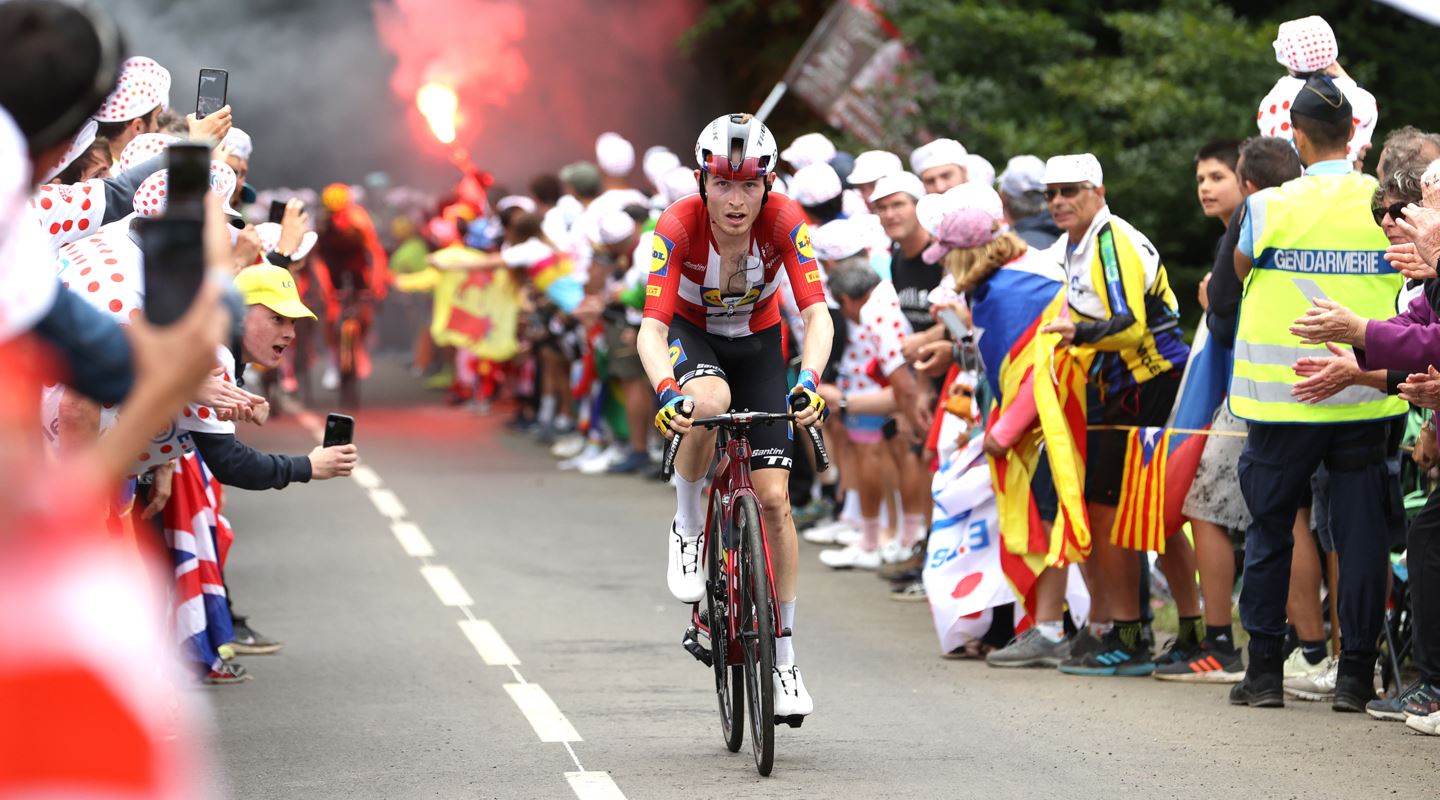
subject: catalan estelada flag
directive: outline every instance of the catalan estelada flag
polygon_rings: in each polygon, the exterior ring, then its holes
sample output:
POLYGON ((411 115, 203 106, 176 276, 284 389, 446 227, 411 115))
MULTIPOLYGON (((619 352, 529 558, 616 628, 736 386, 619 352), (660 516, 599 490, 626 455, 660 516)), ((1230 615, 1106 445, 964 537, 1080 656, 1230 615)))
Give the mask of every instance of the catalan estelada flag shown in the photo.
POLYGON ((1047 567, 1059 568, 1088 559, 1091 547, 1089 528, 1083 497, 1085 445, 1085 380, 1093 353, 1081 348, 1058 349, 1059 335, 1038 332, 1064 310, 1065 296, 1061 290, 1047 308, 1014 343, 1000 368, 1002 404, 991 416, 991 426, 1012 409, 1026 386, 1031 386, 1038 419, 1003 459, 990 459, 1004 549, 1001 558, 1002 568, 1028 614, 1033 611, 1035 578, 1047 567), (1048 459, 1059 498, 1058 514, 1048 530, 1037 513, 1030 484, 1042 456, 1048 459))
POLYGON ((1160 427, 1142 427, 1128 432, 1128 442, 1118 506, 1110 542, 1131 550, 1165 552, 1166 529, 1165 524, 1166 471, 1170 439, 1170 430, 1160 427))

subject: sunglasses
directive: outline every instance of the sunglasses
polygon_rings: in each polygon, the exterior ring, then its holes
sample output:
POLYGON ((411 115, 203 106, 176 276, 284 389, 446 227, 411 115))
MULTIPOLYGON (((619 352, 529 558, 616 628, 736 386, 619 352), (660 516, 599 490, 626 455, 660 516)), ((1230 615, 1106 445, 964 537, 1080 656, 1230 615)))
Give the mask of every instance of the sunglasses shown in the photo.
POLYGON ((1392 220, 1397 221, 1405 218, 1404 209, 1409 203, 1403 202, 1398 202, 1388 206, 1372 208, 1372 213, 1376 225, 1382 225, 1384 217, 1388 215, 1392 220))
POLYGON ((1078 185, 1070 185, 1054 188, 1046 188, 1043 193, 1046 200, 1053 200, 1057 195, 1067 199, 1076 197, 1081 191, 1086 190, 1093 189, 1094 185, 1086 183, 1078 185))

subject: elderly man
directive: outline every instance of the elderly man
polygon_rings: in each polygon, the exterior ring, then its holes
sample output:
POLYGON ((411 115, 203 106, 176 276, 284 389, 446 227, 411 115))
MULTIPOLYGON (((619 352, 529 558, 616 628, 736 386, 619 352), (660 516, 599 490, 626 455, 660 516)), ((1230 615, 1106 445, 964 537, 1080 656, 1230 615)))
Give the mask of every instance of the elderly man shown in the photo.
POLYGON ((1388 420, 1405 413, 1405 403, 1371 387, 1355 386, 1313 404, 1301 403, 1291 393, 1299 378, 1290 368, 1316 340, 1288 321, 1305 315, 1312 302, 1318 311, 1334 308, 1330 298, 1344 298, 1359 314, 1376 319, 1391 315, 1403 279, 1379 257, 1389 243, 1369 213, 1376 180, 1355 172, 1345 148, 1355 128, 1349 100, 1328 76, 1311 76, 1290 105, 1295 144, 1307 171, 1303 177, 1249 197, 1236 251, 1236 273, 1247 281, 1240 307, 1230 399, 1231 412, 1252 424, 1239 469, 1242 490, 1253 518, 1246 537, 1245 579, 1240 599, 1241 620, 1251 637, 1246 678, 1231 690, 1231 703, 1274 708, 1284 704, 1282 669, 1294 512, 1316 469, 1323 463, 1329 472, 1331 529, 1339 559, 1341 650, 1332 708, 1358 713, 1374 698, 1373 677, 1386 593, 1387 541, 1375 531, 1386 516, 1386 440, 1388 420))
MULTIPOLYGON (((1164 426, 1174 403, 1189 350, 1180 333, 1177 303, 1158 252, 1145 236, 1108 209, 1101 165, 1092 154, 1053 156, 1045 165, 1046 196, 1054 222, 1067 233, 1054 250, 1067 268, 1069 314, 1046 327, 1044 331, 1061 334, 1064 345, 1084 345, 1098 352, 1093 377, 1100 404, 1092 404, 1091 421, 1107 426, 1164 426)), ((1087 575, 1094 600, 1092 634, 1103 634, 1099 642, 1083 637, 1077 640, 1060 671, 1084 675, 1150 675, 1156 666, 1142 637, 1139 602, 1139 556, 1110 542, 1120 494, 1128 438, 1123 431, 1096 431, 1089 436, 1085 494, 1091 526, 1096 533, 1087 575)), ((1181 631, 1166 660, 1189 653, 1203 634, 1194 579, 1193 552, 1181 539, 1172 542, 1161 563, 1169 571, 1181 618, 1181 631)))
POLYGON ((965 147, 955 139, 941 138, 925 144, 913 151, 910 158, 912 171, 919 176, 927 192, 931 194, 942 194, 952 188, 966 182, 968 178, 967 169, 968 153, 965 147))
POLYGON ((1044 162, 1034 155, 1019 155, 1011 158, 999 178, 999 189, 1007 225, 1032 248, 1043 250, 1052 246, 1063 233, 1051 217, 1045 202, 1044 162))

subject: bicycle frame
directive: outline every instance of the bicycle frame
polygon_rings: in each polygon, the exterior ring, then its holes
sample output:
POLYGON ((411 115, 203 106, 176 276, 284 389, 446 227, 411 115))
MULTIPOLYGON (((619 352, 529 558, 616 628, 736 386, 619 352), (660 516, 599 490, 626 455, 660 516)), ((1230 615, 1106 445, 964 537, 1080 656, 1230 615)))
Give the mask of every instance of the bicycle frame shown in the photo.
MULTIPOLYGON (((734 531, 734 510, 740 497, 750 496, 760 510, 759 521, 766 573, 769 580, 771 609, 777 612, 780 607, 775 582, 763 507, 753 487, 750 467, 751 447, 743 429, 737 437, 722 427, 717 432, 716 448, 721 457, 711 487, 704 532, 701 541, 702 553, 708 546, 710 537, 722 534, 712 529, 712 523, 716 520, 715 503, 721 504, 718 520, 723 531, 734 531)), ((727 610, 726 650, 725 662, 735 664, 744 661, 740 648, 741 633, 739 629, 741 592, 738 580, 738 570, 731 568, 731 560, 740 549, 725 541, 723 552, 726 563, 725 605, 727 610)), ((692 624, 710 640, 713 649, 717 642, 697 602, 692 609, 692 624)))

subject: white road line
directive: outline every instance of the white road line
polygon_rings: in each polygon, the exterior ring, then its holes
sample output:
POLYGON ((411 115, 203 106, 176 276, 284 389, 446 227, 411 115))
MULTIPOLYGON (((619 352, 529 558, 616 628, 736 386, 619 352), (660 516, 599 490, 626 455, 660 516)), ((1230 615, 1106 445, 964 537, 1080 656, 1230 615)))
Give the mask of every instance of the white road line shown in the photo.
POLYGON ((369 498, 381 515, 393 520, 398 520, 407 516, 407 511, 396 495, 389 489, 373 489, 368 491, 369 498))
POLYGON ((421 573, 444 605, 449 606, 466 606, 473 605, 472 598, 460 583, 449 567, 428 565, 420 568, 421 573))
POLYGON ((403 520, 396 520, 391 522, 391 531, 409 557, 426 558, 436 555, 433 547, 427 537, 415 523, 403 520))
POLYGON ((369 490, 377 489, 381 488, 382 483, 377 473, 369 467, 363 464, 358 464, 352 469, 351 477, 363 488, 369 490))
POLYGON ((517 684, 505 684, 506 690, 525 716, 542 742, 574 742, 583 740, 546 692, 539 684, 531 683, 517 684))
POLYGON ((608 773, 591 771, 589 772, 566 772, 565 776, 575 794, 579 800, 625 800, 625 796, 620 790, 608 773))
POLYGON ((493 666, 500 665, 509 666, 518 665, 520 661, 492 624, 484 620, 460 620, 458 624, 487 665, 493 666))

